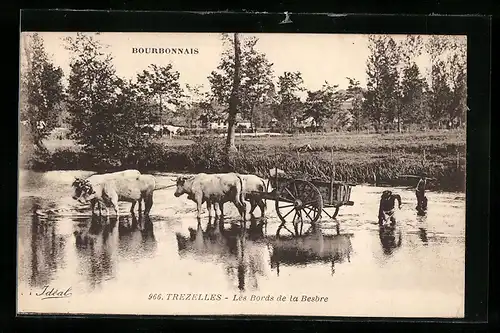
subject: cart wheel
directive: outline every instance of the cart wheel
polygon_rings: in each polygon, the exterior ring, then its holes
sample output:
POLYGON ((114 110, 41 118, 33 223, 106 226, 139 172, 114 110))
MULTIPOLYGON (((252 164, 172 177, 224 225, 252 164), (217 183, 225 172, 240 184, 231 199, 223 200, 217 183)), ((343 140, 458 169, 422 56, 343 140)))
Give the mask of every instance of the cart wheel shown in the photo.
POLYGON ((286 227, 287 224, 293 227, 293 231, 288 230, 297 236, 302 235, 303 227, 303 222, 313 224, 319 220, 323 207, 323 202, 321 194, 317 188, 310 182, 303 180, 292 180, 282 186, 277 193, 278 197, 275 205, 277 214, 282 222, 281 226, 286 227))

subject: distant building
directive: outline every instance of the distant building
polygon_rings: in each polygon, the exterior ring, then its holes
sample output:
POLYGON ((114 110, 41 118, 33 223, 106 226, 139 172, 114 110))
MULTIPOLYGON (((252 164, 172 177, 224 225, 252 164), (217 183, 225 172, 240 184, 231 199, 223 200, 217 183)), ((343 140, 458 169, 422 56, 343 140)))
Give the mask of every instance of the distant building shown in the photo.
POLYGON ((236 128, 241 128, 248 129, 252 128, 252 124, 251 121, 242 117, 241 114, 237 114, 236 118, 235 123, 236 128))
POLYGON ((299 120, 296 118, 295 117, 293 122, 295 127, 300 128, 307 128, 316 127, 317 124, 316 123, 315 119, 312 117, 308 117, 308 118, 301 120, 299 120))
POLYGON ((224 121, 218 120, 220 121, 210 122, 207 124, 207 128, 212 129, 227 129, 228 127, 228 125, 226 121, 224 121))
POLYGON ((240 121, 242 122, 237 122, 236 125, 237 128, 241 128, 250 129, 252 128, 252 125, 250 121, 240 121))
MULTIPOLYGON (((206 115, 204 120, 202 118, 203 127, 210 129, 215 130, 227 129, 228 127, 227 119, 221 119, 221 118, 214 120, 210 121, 206 121, 206 115)), ((241 128, 250 129, 252 126, 251 122, 247 120, 243 119, 238 115, 236 118, 235 125, 236 128, 241 128)))

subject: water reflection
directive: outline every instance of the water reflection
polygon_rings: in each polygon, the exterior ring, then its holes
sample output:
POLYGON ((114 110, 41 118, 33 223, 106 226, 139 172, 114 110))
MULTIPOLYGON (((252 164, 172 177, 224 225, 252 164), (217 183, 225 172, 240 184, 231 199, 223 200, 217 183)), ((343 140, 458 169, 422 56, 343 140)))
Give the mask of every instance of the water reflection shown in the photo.
POLYGON ((76 223, 74 234, 77 257, 79 261, 78 266, 81 274, 85 275, 91 287, 94 288, 105 280, 113 278, 115 274, 116 261, 113 255, 116 248, 116 237, 117 233, 116 229, 117 221, 116 217, 110 216, 99 216, 94 214, 91 218, 73 218, 76 223))
POLYGON ((350 262, 352 250, 351 238, 353 234, 324 235, 320 228, 316 228, 313 233, 300 237, 280 237, 278 238, 270 237, 270 244, 272 248, 271 261, 272 268, 276 268, 277 274, 279 277, 281 265, 290 266, 304 266, 313 263, 331 263, 331 270, 332 276, 335 272, 335 263, 342 263, 346 261, 350 262))
POLYGON ((331 263, 331 273, 335 274, 335 264, 350 261, 352 251, 351 234, 331 235, 325 235, 318 227, 313 233, 300 237, 285 237, 265 236, 264 229, 265 224, 256 219, 251 219, 250 224, 247 228, 233 222, 227 230, 222 222, 215 220, 215 223, 208 222, 205 232, 199 222, 196 229, 188 228, 190 236, 186 237, 179 233, 176 234, 179 252, 181 254, 190 253, 203 260, 210 259, 224 264, 226 275, 232 280, 236 280, 238 289, 242 291, 250 289, 258 290, 259 277, 267 277, 267 268, 275 269, 279 277, 281 265, 288 266, 302 266, 313 263, 331 263), (268 254, 269 259, 265 260, 268 254))
POLYGON ((198 222, 196 230, 188 227, 189 237, 176 233, 179 254, 182 256, 189 253, 202 260, 209 260, 217 262, 222 262, 227 276, 232 283, 236 284, 238 289, 242 291, 247 290, 256 290, 259 288, 258 277, 266 275, 266 263, 263 254, 268 252, 263 242, 264 238, 264 230, 265 223, 260 219, 252 217, 249 222, 243 224, 230 222, 230 227, 226 229, 224 220, 218 217, 212 221, 210 218, 204 231, 200 220, 198 222))
POLYGON ((138 217, 134 212, 128 216, 120 216, 120 222, 118 226, 119 242, 119 251, 121 256, 134 259, 143 258, 147 256, 152 256, 157 248, 157 244, 154 233, 153 223, 148 215, 139 214, 138 217))
MULTIPOLYGON (((230 223, 230 218, 226 216, 226 224, 204 219, 198 227, 182 200, 171 200, 172 190, 158 191, 151 219, 147 216, 124 214, 117 220, 115 216, 91 216, 88 205, 83 206, 75 205, 68 194, 71 182, 78 173, 50 172, 35 175, 27 182, 21 182, 18 219, 19 281, 23 288, 28 282, 32 288, 39 290, 45 285, 70 286, 81 294, 89 291, 89 302, 115 297, 117 290, 144 290, 145 278, 147 290, 179 290, 208 288, 226 292, 242 290, 248 291, 285 292, 290 284, 301 284, 298 289, 308 293, 319 292, 330 278, 348 285, 361 296, 354 299, 364 304, 363 294, 379 295, 393 293, 395 301, 399 294, 417 299, 416 303, 423 304, 430 299, 457 299, 457 306, 463 302, 465 198, 457 202, 453 194, 437 193, 432 196, 433 208, 422 217, 413 208, 401 210, 399 226, 404 234, 403 245, 399 244, 397 231, 379 231, 377 226, 369 224, 377 210, 378 188, 356 187, 356 210, 344 212, 342 230, 356 233, 351 247, 349 235, 342 234, 337 236, 311 234, 304 238, 276 240, 274 236, 280 221, 274 209, 269 209, 269 234, 261 229, 259 220, 248 220, 245 228, 230 223), (390 286, 386 283, 387 277, 397 277, 397 283, 390 286), (174 228, 181 228, 182 236, 174 237, 174 228), (329 276, 332 263, 336 271, 333 278, 329 276), (370 275, 374 277, 368 281, 364 277, 370 275), (401 270, 401 262, 405 263, 405 269, 401 270), (356 251, 356 257, 352 253, 352 246, 356 251)), ((326 234, 335 232, 331 224, 325 223, 322 231, 326 234)), ((413 192, 403 192, 403 201, 413 199, 413 192)), ((341 296, 331 306, 343 306, 341 296)), ((171 178, 160 177, 160 182, 169 183, 171 178)), ((396 312, 401 303, 392 303, 396 312)))
POLYGON ((384 254, 388 255, 392 255, 396 249, 402 246, 402 234, 400 228, 391 226, 380 226, 379 229, 379 236, 384 254))
POLYGON ((424 245, 426 245, 428 244, 427 231, 425 228, 419 228, 419 236, 422 241, 424 245))
POLYGON ((64 255, 65 239, 56 233, 55 220, 54 218, 41 219, 36 212, 40 209, 40 204, 35 200, 32 205, 31 240, 31 275, 29 283, 34 287, 41 287, 48 284, 52 281, 53 277, 59 266, 64 264, 64 255))
POLYGON ((423 245, 428 245, 427 228, 427 224, 426 219, 427 221, 427 216, 428 215, 425 214, 417 216, 417 222, 419 226, 418 228, 419 230, 418 234, 423 243, 423 245))
POLYGON ((135 260, 154 254, 157 246, 153 228, 153 224, 149 216, 140 214, 138 217, 134 214, 127 216, 120 216, 118 220, 116 216, 112 216, 93 214, 90 218, 86 217, 77 217, 73 218, 75 225, 74 237, 79 263, 79 273, 85 275, 91 287, 94 288, 105 280, 115 278, 118 261, 117 254, 120 258, 135 260))

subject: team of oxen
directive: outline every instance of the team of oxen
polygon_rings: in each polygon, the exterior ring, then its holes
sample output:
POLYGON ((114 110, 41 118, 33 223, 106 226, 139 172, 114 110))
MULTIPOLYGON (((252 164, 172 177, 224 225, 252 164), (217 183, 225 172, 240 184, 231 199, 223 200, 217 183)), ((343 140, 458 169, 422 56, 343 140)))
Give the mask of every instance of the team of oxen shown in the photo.
MULTIPOLYGON (((187 177, 182 176, 177 178, 176 183, 168 186, 158 187, 154 175, 142 174, 137 170, 130 169, 118 172, 93 175, 85 179, 76 178, 72 185, 74 189, 73 198, 83 204, 90 203, 93 215, 97 204, 101 214, 101 204, 112 207, 117 215, 119 215, 118 201, 130 202, 132 204, 130 212, 134 213, 135 206, 137 203, 141 214, 143 201, 145 206, 144 213, 149 214, 153 204, 154 191, 176 186, 174 196, 179 197, 186 194, 188 199, 196 203, 198 221, 200 218, 203 205, 205 202, 210 219, 214 208, 216 218, 224 216, 224 204, 230 202, 235 205, 242 219, 246 220, 246 200, 250 203, 249 213, 253 214, 255 208, 260 207, 261 217, 265 217, 266 211, 266 205, 263 195, 268 189, 265 180, 255 175, 233 173, 219 173, 213 174, 201 173, 187 177)), ((396 222, 395 212, 396 208, 395 202, 398 201, 398 208, 401 209, 401 196, 389 190, 384 190, 380 198, 378 220, 380 225, 395 226, 396 222)), ((425 195, 425 184, 426 180, 424 176, 417 185, 416 194, 418 202, 416 208, 420 216, 427 210, 427 199, 425 195)))
POLYGON ((212 207, 215 212, 215 217, 222 217, 224 213, 224 204, 231 201, 236 207, 242 219, 246 220, 246 200, 250 203, 250 215, 254 212, 255 208, 260 207, 261 216, 265 217, 266 205, 260 193, 266 192, 266 184, 263 179, 255 175, 246 175, 235 173, 223 173, 211 174, 201 173, 187 177, 178 177, 175 184, 167 186, 158 187, 154 175, 142 174, 137 170, 132 169, 123 171, 103 174, 96 174, 84 179, 76 178, 72 185, 74 192, 72 198, 83 204, 90 203, 93 215, 97 204, 101 213, 101 204, 114 209, 115 213, 119 215, 118 201, 128 202, 132 204, 130 212, 134 213, 135 207, 138 203, 138 212, 142 213, 142 202, 144 202, 144 213, 149 214, 153 204, 154 191, 176 186, 175 197, 179 197, 186 194, 188 199, 195 202, 197 206, 197 218, 200 218, 204 202, 208 210, 209 217, 212 217, 212 207))

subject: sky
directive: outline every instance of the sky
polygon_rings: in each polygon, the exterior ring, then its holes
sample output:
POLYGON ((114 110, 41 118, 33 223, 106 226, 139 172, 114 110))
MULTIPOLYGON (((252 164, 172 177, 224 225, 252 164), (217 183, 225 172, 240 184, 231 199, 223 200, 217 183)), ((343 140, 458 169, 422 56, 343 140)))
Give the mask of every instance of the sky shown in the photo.
MULTIPOLYGON (((242 34, 242 36, 255 36, 260 38, 256 48, 265 54, 273 66, 276 78, 286 71, 301 71, 304 82, 304 87, 309 90, 317 90, 327 81, 332 84, 338 84, 341 89, 347 88, 348 82, 347 77, 352 77, 360 81, 361 86, 366 86, 366 62, 369 56, 368 35, 354 34, 296 34, 262 33, 260 34, 242 34)), ((219 33, 109 33, 91 34, 107 46, 106 51, 112 54, 115 68, 118 75, 123 78, 135 78, 136 74, 147 68, 150 64, 163 65, 172 63, 174 69, 180 72, 180 84, 203 85, 205 90, 209 88, 208 75, 217 67, 224 49, 219 33), (198 54, 147 54, 133 53, 132 48, 198 48, 198 54)), ((65 48, 63 38, 76 35, 76 32, 40 32, 50 59, 63 69, 66 79, 69 75, 71 55, 65 48)), ((422 71, 426 71, 430 64, 428 56, 424 54, 416 61, 422 71)), ((394 39, 404 38, 404 35, 393 35, 394 39)))

